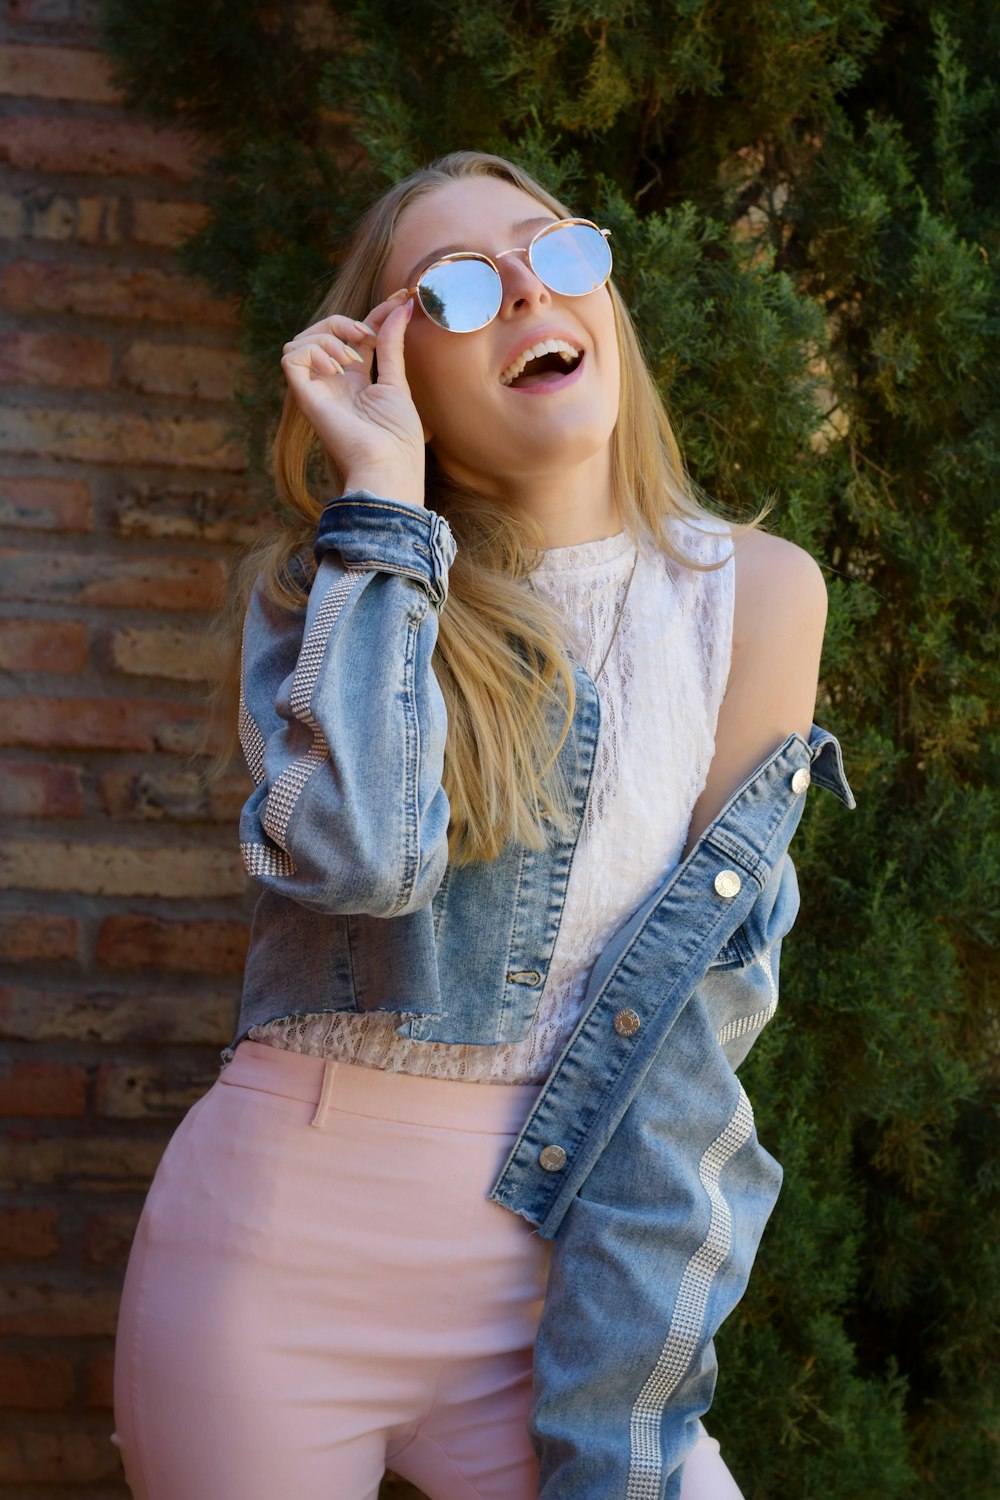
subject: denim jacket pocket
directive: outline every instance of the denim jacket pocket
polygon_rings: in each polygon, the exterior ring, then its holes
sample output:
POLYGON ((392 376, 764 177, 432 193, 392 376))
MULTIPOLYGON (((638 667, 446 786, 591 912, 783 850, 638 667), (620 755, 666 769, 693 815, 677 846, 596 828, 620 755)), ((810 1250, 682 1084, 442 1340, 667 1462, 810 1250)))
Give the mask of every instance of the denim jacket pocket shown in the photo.
POLYGON ((780 954, 782 942, 795 921, 799 904, 798 887, 793 862, 787 854, 780 860, 749 915, 708 969, 697 990, 715 1031, 716 1039, 734 1070, 740 1065, 777 1009, 780 954))

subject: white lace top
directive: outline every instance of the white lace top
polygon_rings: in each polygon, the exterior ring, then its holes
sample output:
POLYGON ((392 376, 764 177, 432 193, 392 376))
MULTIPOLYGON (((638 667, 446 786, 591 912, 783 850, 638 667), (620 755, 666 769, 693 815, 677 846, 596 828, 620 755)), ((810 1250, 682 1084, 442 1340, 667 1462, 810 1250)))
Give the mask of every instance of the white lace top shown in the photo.
MULTIPOLYGON (((592 674, 612 646, 596 682, 602 711, 597 756, 585 821, 572 866, 560 930, 535 1022, 524 1040, 492 1046, 453 1045, 398 1037, 395 1013, 333 1013, 287 1017, 250 1030, 251 1039, 287 1049, 387 1070, 476 1082, 543 1083, 577 1024, 589 974, 604 945, 680 860, 694 804, 704 784, 713 752, 716 721, 730 666, 734 584, 733 561, 709 572, 681 567, 646 544, 637 551, 625 532, 608 539, 549 550, 533 576, 534 586, 565 612, 572 650, 592 674)), ((719 523, 706 523, 706 530, 683 529, 676 534, 686 556, 703 563, 730 558, 730 535, 719 523)))

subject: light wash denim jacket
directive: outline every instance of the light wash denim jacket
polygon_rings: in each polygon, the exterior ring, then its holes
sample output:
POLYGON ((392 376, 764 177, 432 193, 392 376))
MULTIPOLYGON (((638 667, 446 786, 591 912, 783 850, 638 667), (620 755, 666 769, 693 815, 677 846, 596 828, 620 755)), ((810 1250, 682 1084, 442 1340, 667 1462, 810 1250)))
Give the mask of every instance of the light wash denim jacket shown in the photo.
MULTIPOLYGON (((741 1297, 782 1171, 757 1140, 751 1106, 734 1072, 776 1008, 779 950, 799 904, 788 848, 811 780, 853 806, 835 738, 815 727, 808 743, 793 734, 741 786, 682 863, 606 946, 591 977, 580 1019, 490 1193, 554 1242, 550 1278, 536 1345, 532 1431, 540 1461, 541 1500, 677 1500, 682 1463, 715 1387, 714 1333, 741 1297)), ((431 661, 455 543, 445 521, 427 509, 364 495, 349 495, 326 506, 316 540, 317 573, 304 611, 289 612, 255 592, 246 623, 240 734, 256 787, 242 812, 241 843, 248 870, 261 884, 235 1046, 253 1026, 290 1013, 382 1009, 398 1012, 401 1035, 450 1043, 493 1044, 523 1038, 537 1009, 553 951, 595 756, 600 711, 593 681, 576 669, 577 707, 561 758, 571 796, 573 829, 536 852, 511 843, 494 862, 456 868, 447 861, 448 804, 441 783, 447 719, 431 661)))

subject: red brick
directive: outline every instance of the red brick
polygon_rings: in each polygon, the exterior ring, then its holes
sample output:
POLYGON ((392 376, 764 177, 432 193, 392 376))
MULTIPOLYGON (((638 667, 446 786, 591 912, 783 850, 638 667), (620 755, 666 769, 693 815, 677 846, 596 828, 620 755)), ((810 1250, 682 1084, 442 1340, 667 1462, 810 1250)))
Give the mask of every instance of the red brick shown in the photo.
POLYGON ((235 326, 237 319, 235 303, 212 297, 200 287, 176 273, 151 268, 130 269, 114 266, 85 266, 20 259, 6 266, 0 279, 0 304, 14 312, 67 313, 129 321, 150 321, 172 324, 235 326))
POLYGON ((99 388, 109 385, 112 369, 111 352, 106 345, 95 339, 62 335, 15 332, 0 338, 0 381, 34 385, 78 388, 99 388))
POLYGON ((214 1049, 229 1043, 235 1030, 236 1002, 231 994, 192 995, 188 993, 152 994, 115 993, 100 989, 42 990, 21 986, 0 986, 0 1036, 10 1040, 113 1043, 199 1044, 214 1049))
POLYGON ((219 491, 206 482, 196 489, 147 485, 121 496, 116 516, 119 533, 125 537, 143 536, 158 539, 191 539, 203 541, 250 542, 258 535, 264 516, 255 511, 245 488, 219 491))
POLYGON ((8 838, 0 850, 0 888, 28 890, 73 891, 92 895, 209 898, 241 895, 247 880, 238 854, 234 851, 200 847, 151 848, 49 840, 8 838))
POLYGON ((85 1406, 91 1409, 112 1410, 113 1404, 114 1354, 106 1353, 90 1360, 87 1366, 85 1377, 85 1406))
POLYGON ((53 192, 48 185, 20 186, 9 192, 0 192, 0 239, 32 239, 72 242, 93 245, 109 245, 121 243, 121 201, 113 194, 85 195, 78 196, 53 192))
POLYGON ((36 1285, 23 1284, 0 1287, 0 1334, 26 1334, 42 1337, 113 1335, 115 1331, 118 1293, 91 1288, 84 1291, 44 1283, 36 1285))
POLYGON ((23 171, 49 173, 86 173, 114 175, 159 176, 175 182, 189 182, 196 167, 196 155, 191 139, 172 129, 161 129, 131 120, 105 121, 57 116, 12 115, 0 121, 0 159, 23 171))
MULTIPOLYGON (((0 1182, 11 1188, 36 1186, 85 1194, 124 1191, 141 1191, 149 1184, 167 1141, 120 1135, 102 1138, 38 1138, 18 1129, 0 1139, 0 1182)), ((12 1311, 23 1321, 23 1331, 42 1334, 41 1318, 33 1315, 37 1309, 22 1305, 12 1311)), ((90 1332, 103 1333, 107 1331, 106 1315, 102 1314, 91 1325, 90 1332)), ((75 1329, 66 1328, 65 1332, 81 1332, 80 1323, 88 1316, 84 1309, 75 1329)), ((61 1310, 69 1324, 72 1308, 61 1310)), ((15 1332, 22 1330, 8 1327, 5 1331, 0 1322, 0 1331, 15 1332)))
POLYGON ((1 619, 0 624, 0 670, 20 672, 78 673, 86 667, 88 654, 88 641, 85 627, 74 622, 13 619, 1 619))
POLYGON ((179 1118, 210 1088, 218 1073, 217 1065, 192 1075, 188 1069, 182 1076, 176 1067, 152 1065, 121 1066, 109 1064, 99 1068, 95 1093, 95 1106, 99 1115, 118 1119, 179 1118))
POLYGON ((60 552, 46 557, 44 567, 38 567, 36 554, 0 548, 0 587, 5 598, 35 602, 119 608, 143 608, 209 612, 221 605, 227 581, 227 568, 223 559, 154 556, 136 557, 60 552))
POLYGON ((0 768, 0 814, 15 817, 44 817, 73 818, 82 815, 83 801, 80 769, 71 766, 28 763, 3 762, 0 768))
POLYGON ((55 748, 125 751, 165 751, 182 754, 197 753, 202 747, 205 732, 203 711, 199 707, 145 700, 24 697, 6 700, 0 720, 0 744, 46 749, 55 748))
POLYGON ((78 1117, 84 1113, 86 1106, 86 1073, 81 1067, 49 1063, 17 1062, 5 1073, 0 1073, 0 1114, 14 1116, 78 1117))
POLYGON ((74 1387, 74 1369, 70 1360, 53 1356, 7 1353, 0 1353, 0 1405, 17 1410, 59 1410, 71 1404, 74 1387))
POLYGON ((81 931, 80 923, 74 918, 67 916, 6 909, 0 912, 0 960, 8 963, 45 962, 75 962, 79 955, 81 931))
POLYGON ((57 1232, 58 1214, 55 1208, 23 1208, 5 1204, 0 1212, 0 1255, 6 1261, 18 1261, 47 1259, 57 1254, 59 1247, 57 1232))
POLYGON ((0 192, 0 239, 7 240, 19 239, 26 234, 26 220, 25 205, 20 195, 7 192, 0 192))
POLYGON ((107 772, 100 777, 99 792, 104 810, 111 818, 150 821, 200 822, 205 821, 235 823, 253 786, 246 772, 240 767, 213 783, 193 772, 172 773, 149 770, 137 772, 107 772))
POLYGON ((67 24, 82 26, 92 31, 98 19, 99 0, 10 0, 9 13, 11 21, 38 24, 67 24))
MULTIPOLYGON (((25 1485, 25 1490, 7 1491, 11 1500, 23 1500, 41 1493, 35 1486, 57 1484, 64 1495, 86 1495, 89 1500, 112 1500, 110 1495, 96 1496, 90 1487, 93 1483, 120 1479, 121 1463, 117 1448, 110 1443, 108 1417, 101 1415, 92 1418, 85 1424, 78 1419, 71 1424, 65 1418, 56 1426, 48 1418, 43 1426, 31 1427, 24 1420, 0 1435, 0 1485, 25 1485)), ((116 1498, 126 1492, 116 1490, 116 1498)))
POLYGON ((201 346, 186 346, 137 343, 127 350, 122 363, 122 375, 125 383, 145 392, 204 400, 225 401, 232 399, 235 379, 239 365, 239 356, 235 351, 201 346))
POLYGON ((164 414, 149 416, 134 412, 100 412, 78 408, 7 408, 0 413, 0 449, 9 452, 96 463, 202 468, 208 470, 243 471, 246 460, 241 446, 233 440, 230 426, 225 420, 164 414))
POLYGON ((132 236, 138 243, 174 249, 204 226, 208 216, 206 207, 197 203, 137 199, 132 202, 132 236))
POLYGON ((148 627, 128 627, 111 633, 108 638, 108 655, 113 669, 127 675, 163 677, 175 681, 203 682, 212 680, 221 670, 219 645, 206 630, 192 631, 166 626, 148 627))
POLYGON ((134 1237, 139 1210, 128 1211, 109 1211, 91 1216, 86 1222, 84 1234, 84 1254, 90 1263, 103 1266, 124 1266, 134 1237))
POLYGON ((91 530, 93 525, 93 509, 88 486, 81 482, 34 476, 8 477, 0 479, 0 525, 28 529, 78 532, 91 530))
POLYGON ((105 918, 100 930, 96 957, 99 964, 115 969, 138 969, 150 967, 167 971, 221 974, 237 974, 242 971, 247 949, 247 928, 245 923, 234 921, 168 920, 150 916, 116 915, 105 918))
POLYGON ((43 98, 104 103, 119 103, 122 97, 112 84, 106 59, 97 51, 77 48, 7 44, 0 48, 0 94, 25 98, 43 98))

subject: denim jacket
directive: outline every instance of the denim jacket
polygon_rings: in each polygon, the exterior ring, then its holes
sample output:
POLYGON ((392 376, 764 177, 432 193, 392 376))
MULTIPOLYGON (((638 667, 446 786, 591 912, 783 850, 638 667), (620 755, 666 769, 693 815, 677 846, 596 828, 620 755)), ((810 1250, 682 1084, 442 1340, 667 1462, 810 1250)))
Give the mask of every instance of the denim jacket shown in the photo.
MULTIPOLYGON (((581 1016, 490 1193, 554 1242, 550 1279, 536 1345, 532 1430, 541 1463, 541 1500, 677 1500, 681 1466, 715 1386, 713 1335, 740 1297, 780 1184, 781 1170, 757 1140, 752 1110, 735 1071, 776 1008, 780 942, 795 918, 799 894, 787 850, 811 782, 853 806, 836 739, 815 727, 808 742, 793 733, 737 790, 685 859, 604 948, 590 979, 581 1016)), ((447 720, 431 662, 455 544, 444 519, 415 505, 350 494, 326 506, 315 541, 317 572, 304 610, 286 610, 254 592, 245 629, 241 738, 256 785, 240 820, 247 869, 260 883, 236 1044, 256 1025, 287 1014, 382 1009, 398 1014, 398 1033, 417 1039, 486 1045, 521 1039, 532 1023, 551 961, 595 757, 600 712, 594 683, 576 668, 576 712, 560 757, 570 795, 571 827, 537 852, 511 842, 494 862, 455 867, 447 859, 448 804, 441 782, 447 720)))

